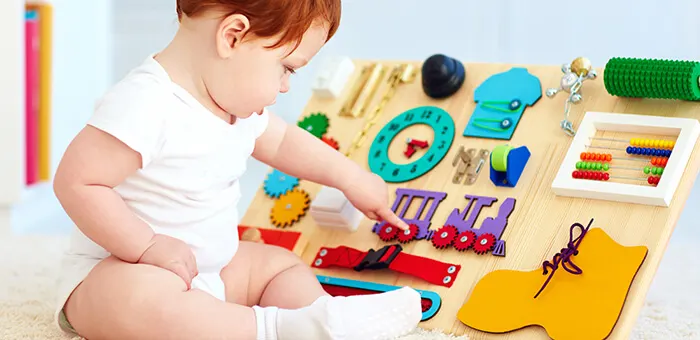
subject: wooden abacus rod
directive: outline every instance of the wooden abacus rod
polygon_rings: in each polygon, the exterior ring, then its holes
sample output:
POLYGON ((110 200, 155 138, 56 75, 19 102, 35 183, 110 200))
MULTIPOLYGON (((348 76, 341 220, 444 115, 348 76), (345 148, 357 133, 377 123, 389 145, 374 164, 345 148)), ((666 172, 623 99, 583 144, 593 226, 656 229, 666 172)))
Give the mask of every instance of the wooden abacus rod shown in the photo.
POLYGON ((595 140, 599 140, 621 142, 628 143, 634 147, 650 148, 669 149, 673 149, 675 145, 675 141, 666 140, 652 139, 633 138, 628 140, 622 139, 607 138, 597 137, 590 137, 590 139, 595 140))
POLYGON ((648 176, 645 180, 645 178, 632 177, 620 176, 610 176, 610 174, 606 172, 592 171, 580 170, 576 170, 572 172, 572 177, 576 179, 594 180, 603 181, 607 181, 611 179, 624 179, 638 181, 645 181, 651 185, 656 185, 659 183, 661 176, 648 176))
POLYGON ((645 174, 662 175, 665 168, 661 167, 654 167, 646 166, 643 168, 638 168, 618 166, 612 166, 607 163, 601 162, 580 161, 576 163, 576 169, 580 170, 599 171, 607 171, 611 169, 619 169, 628 170, 643 171, 645 174))
POLYGON ((620 148, 597 146, 586 145, 586 147, 596 149, 604 149, 613 150, 624 151, 628 154, 634 155, 655 156, 666 157, 670 157, 672 151, 663 149, 653 148, 644 148, 632 146, 628 146, 628 147, 624 149, 620 148))
MULTIPOLYGON (((580 159, 583 161, 593 161, 612 162, 613 158, 612 154, 585 152, 580 153, 580 159)), ((626 157, 614 157, 618 160, 623 160, 639 162, 649 163, 655 166, 666 166, 669 158, 663 157, 653 157, 649 159, 626 157)))

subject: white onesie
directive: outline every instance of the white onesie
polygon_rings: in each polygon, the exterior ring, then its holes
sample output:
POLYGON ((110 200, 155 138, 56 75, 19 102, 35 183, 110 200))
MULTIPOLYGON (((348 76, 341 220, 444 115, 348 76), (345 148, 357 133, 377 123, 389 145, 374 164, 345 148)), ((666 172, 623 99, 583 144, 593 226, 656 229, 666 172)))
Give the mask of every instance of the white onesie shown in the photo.
MULTIPOLYGON (((178 238, 190 245, 196 257, 199 274, 192 282, 192 287, 204 290, 219 299, 225 300, 224 286, 219 273, 237 251, 239 242, 237 228, 239 220, 237 206, 240 196, 239 179, 246 169, 246 164, 254 149, 255 141, 264 131, 270 116, 265 110, 261 116, 256 113, 245 119, 239 119, 232 125, 215 116, 186 91, 171 81, 167 73, 151 55, 104 95, 88 124, 110 134, 141 154, 143 162, 141 169, 115 188, 131 210, 156 232, 178 238)), ((109 255, 107 251, 89 239, 78 229, 74 227, 70 248, 64 258, 59 287, 56 321, 63 331, 74 332, 65 320, 62 310, 68 297, 94 266, 109 255)))

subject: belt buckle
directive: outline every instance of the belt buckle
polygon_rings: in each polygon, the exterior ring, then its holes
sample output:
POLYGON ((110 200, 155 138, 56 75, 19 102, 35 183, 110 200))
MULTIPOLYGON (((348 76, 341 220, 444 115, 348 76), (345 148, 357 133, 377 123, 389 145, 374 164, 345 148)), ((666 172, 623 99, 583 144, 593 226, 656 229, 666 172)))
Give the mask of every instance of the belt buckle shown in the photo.
POLYGON ((353 268, 359 272, 365 269, 377 270, 375 269, 384 269, 388 268, 391 263, 402 250, 401 245, 398 244, 394 245, 388 245, 381 248, 377 250, 369 249, 367 253, 360 263, 353 268), (384 261, 380 261, 386 254, 390 248, 393 248, 392 252, 384 261))

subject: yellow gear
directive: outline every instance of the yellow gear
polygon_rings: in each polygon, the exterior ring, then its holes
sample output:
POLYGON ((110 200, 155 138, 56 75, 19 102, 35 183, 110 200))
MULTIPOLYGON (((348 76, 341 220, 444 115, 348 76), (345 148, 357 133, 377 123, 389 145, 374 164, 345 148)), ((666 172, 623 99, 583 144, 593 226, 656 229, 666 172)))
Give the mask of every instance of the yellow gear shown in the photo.
POLYGON ((276 201, 270 213, 271 223, 278 227, 283 228, 290 226, 298 221, 302 217, 305 215, 310 205, 310 198, 308 193, 300 189, 296 188, 280 196, 276 201))

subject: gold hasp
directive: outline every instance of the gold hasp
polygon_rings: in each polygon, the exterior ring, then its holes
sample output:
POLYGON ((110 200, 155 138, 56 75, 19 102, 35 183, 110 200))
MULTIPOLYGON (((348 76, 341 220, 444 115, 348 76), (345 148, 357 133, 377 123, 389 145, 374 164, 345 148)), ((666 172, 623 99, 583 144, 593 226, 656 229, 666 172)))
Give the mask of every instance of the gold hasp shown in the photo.
POLYGON ((352 152, 361 147, 366 139, 370 129, 378 122, 381 113, 384 107, 393 96, 398 85, 412 82, 416 77, 416 70, 414 66, 410 64, 401 64, 394 67, 388 78, 389 87, 379 103, 375 108, 371 115, 366 118, 367 122, 362 129, 356 136, 345 154, 348 158, 352 153, 352 152))
POLYGON ((340 116, 356 118, 361 117, 377 91, 378 86, 385 73, 385 69, 383 65, 378 63, 374 63, 364 67, 359 77, 339 113, 340 116))

